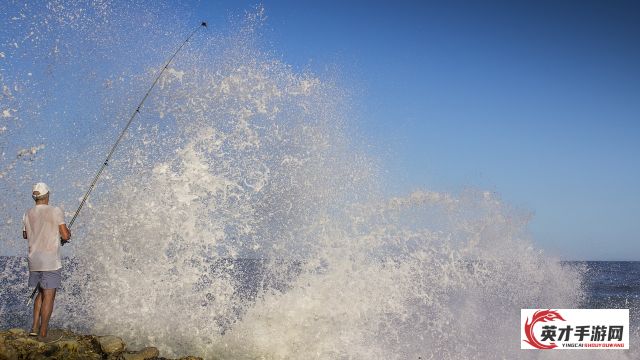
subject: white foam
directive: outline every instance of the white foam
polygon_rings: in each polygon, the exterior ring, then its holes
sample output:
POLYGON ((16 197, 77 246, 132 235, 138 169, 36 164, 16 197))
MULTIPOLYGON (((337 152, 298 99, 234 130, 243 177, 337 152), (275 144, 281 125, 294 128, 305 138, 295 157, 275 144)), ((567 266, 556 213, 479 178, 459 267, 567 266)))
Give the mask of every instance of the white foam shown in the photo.
MULTIPOLYGON (((140 117, 110 164, 74 228, 73 252, 79 265, 65 273, 65 288, 57 297, 53 325, 96 333, 122 335, 131 347, 154 345, 166 356, 193 355, 226 359, 381 359, 554 358, 553 353, 521 352, 519 344, 519 308, 532 307, 575 308, 582 295, 580 269, 568 269, 536 248, 527 235, 527 214, 518 214, 490 192, 468 191, 457 195, 423 189, 393 197, 382 196, 377 160, 355 146, 347 128, 345 91, 311 73, 299 72, 260 49, 259 24, 266 20, 261 6, 231 33, 195 37, 161 79, 145 106, 144 116, 140 117), (253 279, 257 294, 243 294, 246 279, 233 275, 246 257, 263 258, 267 279, 253 279)), ((78 150, 83 141, 56 144, 55 151, 71 154, 57 180, 69 188, 70 200, 82 194, 122 123, 121 113, 128 115, 145 87, 151 71, 139 77, 129 75, 141 68, 156 69, 161 61, 155 39, 178 44, 185 32, 177 29, 168 41, 166 24, 174 25, 184 14, 150 10, 132 3, 115 8, 108 3, 47 5, 33 27, 45 29, 35 42, 54 50, 46 61, 65 59, 67 66, 89 75, 75 79, 100 95, 100 121, 77 124, 112 129, 93 136, 88 147, 78 150), (113 50, 122 55, 113 66, 127 64, 121 76, 96 74, 91 53, 72 48, 76 40, 94 39, 95 51, 107 57, 113 50), (143 28, 131 34, 131 23, 143 28)), ((34 165, 11 158, 12 167, 0 176, 31 180, 34 165)), ((625 358, 620 352, 575 352, 581 356, 563 353, 564 358, 625 358)), ((18 154, 28 159, 44 148, 44 144, 30 148, 27 139, 19 139, 18 154)), ((16 180, 3 193, 2 207, 23 184, 16 180)), ((73 91, 56 82, 61 70, 51 67, 52 89, 73 91)), ((26 118, 56 127, 30 113, 26 118)), ((18 233, 14 220, 5 233, 18 233)), ((10 86, 3 85, 3 95, 13 96, 10 86)), ((25 51, 41 54, 25 41, 25 51)), ((21 29, 20 36, 29 34, 31 24, 21 29)), ((80 103, 91 109, 97 104, 80 103)))

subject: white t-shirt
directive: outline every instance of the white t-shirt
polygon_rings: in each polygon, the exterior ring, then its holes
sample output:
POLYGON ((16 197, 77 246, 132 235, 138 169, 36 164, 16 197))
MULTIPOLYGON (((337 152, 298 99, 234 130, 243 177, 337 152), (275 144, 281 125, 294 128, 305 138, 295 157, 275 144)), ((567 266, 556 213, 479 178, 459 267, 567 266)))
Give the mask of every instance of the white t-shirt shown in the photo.
POLYGON ((62 266, 60 252, 60 242, 59 225, 64 224, 64 214, 60 208, 47 205, 38 205, 28 210, 23 217, 24 230, 27 234, 28 244, 29 248, 28 255, 29 271, 52 271, 60 269, 62 266))

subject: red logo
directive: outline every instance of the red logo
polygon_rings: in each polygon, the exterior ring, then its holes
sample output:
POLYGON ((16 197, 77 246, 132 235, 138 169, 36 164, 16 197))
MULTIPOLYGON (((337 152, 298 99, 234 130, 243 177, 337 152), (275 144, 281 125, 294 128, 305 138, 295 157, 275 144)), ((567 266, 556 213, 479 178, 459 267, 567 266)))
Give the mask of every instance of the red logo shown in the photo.
POLYGON ((556 311, 548 309, 550 310, 539 310, 534 313, 530 323, 528 316, 524 328, 525 334, 528 340, 522 340, 525 342, 536 348, 541 349, 553 349, 558 346, 552 342, 547 345, 542 343, 536 339, 534 335, 533 330, 534 325, 538 322, 546 322, 558 320, 565 321, 565 319, 556 311))

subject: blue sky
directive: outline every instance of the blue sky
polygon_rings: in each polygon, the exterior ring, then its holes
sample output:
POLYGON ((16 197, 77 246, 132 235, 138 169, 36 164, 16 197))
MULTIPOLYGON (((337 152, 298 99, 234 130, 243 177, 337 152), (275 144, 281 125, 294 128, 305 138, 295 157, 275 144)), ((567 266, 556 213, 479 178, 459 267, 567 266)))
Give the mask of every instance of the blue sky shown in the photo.
MULTIPOLYGON (((358 128, 388 171, 387 186, 390 194, 402 194, 418 188, 457 192, 469 187, 491 190, 517 209, 533 212, 530 230, 538 246, 565 259, 640 260, 640 189, 640 45, 640 3, 629 1, 513 1, 382 2, 376 1, 264 2, 267 18, 265 38, 285 62, 321 73, 335 67, 357 95, 358 128)), ((194 12, 209 20, 213 26, 223 26, 229 15, 253 8, 255 2, 229 1, 210 1, 201 3, 194 12)))
MULTIPOLYGON (((354 130, 385 169, 385 187, 390 195, 404 195, 416 189, 458 192, 470 188, 494 191, 510 206, 533 213, 529 231, 539 248, 565 259, 640 260, 640 160, 640 45, 640 3, 632 1, 575 1, 449 1, 443 2, 319 1, 263 1, 267 18, 263 31, 263 46, 297 69, 308 69, 319 74, 335 75, 354 95, 354 130)), ((167 3, 195 21, 208 20, 212 32, 229 30, 229 20, 255 8, 256 1, 212 1, 167 3)), ((154 50, 158 60, 141 57, 144 63, 160 63, 175 43, 168 41, 154 50)), ((81 118, 75 101, 69 101, 56 117, 81 118)), ((164 20, 178 33, 193 26, 164 20)), ((138 25, 124 21, 109 25, 135 29, 138 25)), ((151 11, 166 12, 166 6, 150 7, 151 11)), ((73 130, 82 135, 82 121, 73 130)), ((0 31, 12 38, 11 27, 0 31)), ((89 69, 94 69, 92 57, 87 57, 89 69)), ((42 98, 47 98, 47 87, 42 87, 42 98)), ((56 153, 55 142, 47 148, 56 153)), ((99 97, 86 104, 101 103, 99 97)), ((28 61, 16 65, 30 67, 28 61)), ((129 69, 134 75, 141 69, 129 69)), ((152 38, 166 38, 155 33, 152 38)), ((95 70, 109 72, 109 67, 95 70)), ((97 97, 98 92, 84 95, 97 97)), ((95 128, 84 131, 103 131, 95 128)))

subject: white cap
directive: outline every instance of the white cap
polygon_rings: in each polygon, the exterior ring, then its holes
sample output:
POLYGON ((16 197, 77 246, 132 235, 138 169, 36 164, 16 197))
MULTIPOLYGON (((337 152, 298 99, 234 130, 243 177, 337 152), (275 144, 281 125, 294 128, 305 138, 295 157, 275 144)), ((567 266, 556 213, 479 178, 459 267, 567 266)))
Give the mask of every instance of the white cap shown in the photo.
POLYGON ((41 182, 39 182, 33 186, 33 188, 32 192, 39 192, 39 195, 44 195, 50 192, 49 188, 45 183, 41 182))

